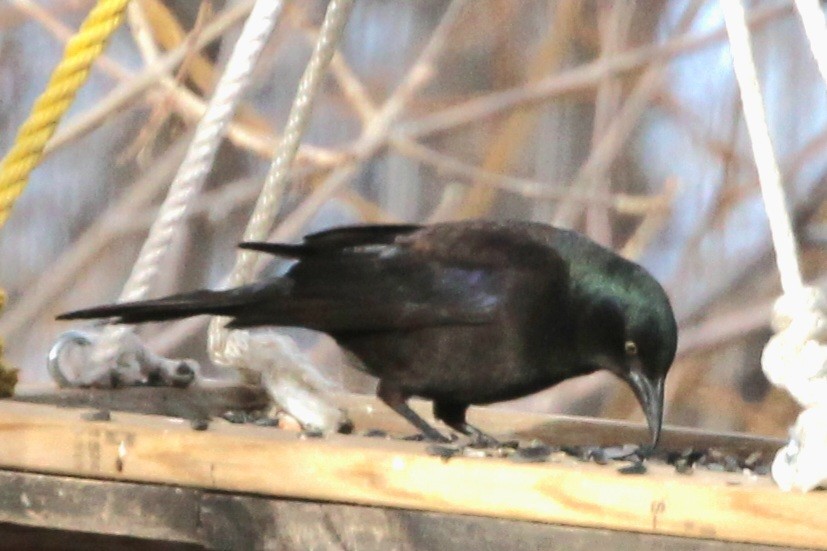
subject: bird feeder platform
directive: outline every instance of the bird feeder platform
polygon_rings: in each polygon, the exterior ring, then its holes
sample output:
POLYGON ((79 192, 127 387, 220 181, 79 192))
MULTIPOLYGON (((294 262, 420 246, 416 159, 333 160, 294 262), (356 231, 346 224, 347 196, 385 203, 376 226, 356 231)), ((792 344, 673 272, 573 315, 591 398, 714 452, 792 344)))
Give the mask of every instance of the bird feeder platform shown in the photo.
MULTIPOLYGON (((199 432, 183 419, 115 410, 107 415, 89 415, 99 409, 156 410, 185 402, 193 390, 137 388, 120 390, 75 390, 27 394, 0 402, 0 533, 11 548, 67 548, 65 543, 118 550, 142 542, 152 549, 395 549, 676 549, 827 549, 827 493, 781 492, 769 477, 700 470, 681 475, 668 465, 650 464, 645 475, 620 474, 616 464, 598 465, 567 458, 556 462, 518 463, 508 459, 457 456, 447 459, 429 454, 425 443, 349 435, 313 437, 271 427, 233 424, 219 418, 199 432)), ((644 426, 603 420, 520 413, 487 408, 471 408, 468 419, 496 435, 571 445, 644 442, 648 435, 644 426)), ((783 444, 776 440, 667 427, 661 444, 669 448, 716 446, 739 447, 770 453, 783 444)), ((346 395, 338 397, 359 430, 378 429, 401 435, 412 433, 406 423, 372 397, 346 395)), ((262 397, 251 389, 210 390, 200 401, 207 409, 224 407, 227 400, 254 403, 262 397)), ((413 407, 429 419, 427 403, 413 401, 413 407)))

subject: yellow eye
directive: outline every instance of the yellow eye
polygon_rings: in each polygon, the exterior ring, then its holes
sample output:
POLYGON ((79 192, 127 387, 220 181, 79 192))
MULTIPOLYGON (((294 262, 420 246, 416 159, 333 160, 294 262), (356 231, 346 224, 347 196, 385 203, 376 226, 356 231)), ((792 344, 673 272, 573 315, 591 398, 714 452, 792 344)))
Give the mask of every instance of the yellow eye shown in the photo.
POLYGON ((632 341, 626 341, 625 346, 625 351, 628 356, 633 356, 637 355, 638 351, 638 349, 636 343, 632 341))

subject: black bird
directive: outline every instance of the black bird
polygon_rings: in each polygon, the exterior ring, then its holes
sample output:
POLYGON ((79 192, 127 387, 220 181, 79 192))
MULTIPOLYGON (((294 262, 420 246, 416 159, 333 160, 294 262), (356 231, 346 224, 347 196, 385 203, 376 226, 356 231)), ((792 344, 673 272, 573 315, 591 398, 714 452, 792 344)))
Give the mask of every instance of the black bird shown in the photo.
POLYGON ((62 314, 58 319, 114 318, 116 324, 172 320, 202 314, 232 317, 228 327, 295 326, 326 332, 361 363, 361 368, 379 378, 378 397, 432 440, 444 441, 445 437, 409 408, 406 401, 414 395, 433 400, 434 416, 456 430, 484 442, 494 440, 466 422, 466 411, 470 404, 485 404, 525 396, 577 376, 605 368, 630 384, 645 413, 654 446, 658 440, 662 421, 664 380, 676 353, 677 327, 668 297, 655 279, 645 270, 575 232, 536 223, 471 221, 430 225, 377 225, 342 227, 306 236, 301 244, 242 243, 239 247, 297 260, 284 275, 223 291, 204 290, 147 301, 110 305, 62 314))

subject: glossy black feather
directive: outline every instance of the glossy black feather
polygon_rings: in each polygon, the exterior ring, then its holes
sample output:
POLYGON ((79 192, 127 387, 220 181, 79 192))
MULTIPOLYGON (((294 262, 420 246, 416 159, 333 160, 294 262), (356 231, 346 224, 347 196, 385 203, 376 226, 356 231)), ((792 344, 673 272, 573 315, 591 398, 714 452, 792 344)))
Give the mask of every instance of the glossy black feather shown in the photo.
POLYGON ((131 304, 106 306, 64 314, 61 319, 111 317, 120 322, 160 321, 202 314, 231 316, 230 327, 299 326, 326 332, 360 361, 362 368, 380 379, 379 396, 432 438, 438 436, 404 404, 409 395, 434 399, 437 415, 458 430, 479 435, 463 418, 468 404, 494 402, 526 395, 575 376, 606 368, 628 381, 639 395, 657 440, 662 402, 662 384, 676 351, 677 331, 669 300, 660 285, 642 268, 574 232, 534 223, 472 221, 425 226, 397 225, 344 227, 309 235, 299 244, 243 243, 241 247, 297 260, 282 276, 227 291, 202 291, 131 304))
POLYGON ((241 249, 250 250, 287 258, 299 258, 310 253, 309 249, 302 245, 259 242, 242 242, 237 246, 241 249))

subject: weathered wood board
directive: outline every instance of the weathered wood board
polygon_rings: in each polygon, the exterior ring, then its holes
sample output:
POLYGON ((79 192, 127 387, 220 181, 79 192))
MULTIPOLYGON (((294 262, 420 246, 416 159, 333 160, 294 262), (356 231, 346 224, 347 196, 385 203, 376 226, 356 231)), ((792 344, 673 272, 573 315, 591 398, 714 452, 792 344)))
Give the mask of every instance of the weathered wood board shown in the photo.
MULTIPOLYGON (((739 473, 696 472, 690 476, 677 476, 671 468, 652 465, 646 476, 619 475, 615 467, 565 461, 539 464, 519 464, 503 459, 457 457, 447 461, 426 454, 424 444, 351 436, 303 439, 297 434, 266 427, 232 425, 218 419, 204 432, 195 431, 184 420, 116 412, 108 422, 83 421, 79 410, 7 401, 0 404, 0 467, 101 479, 169 484, 187 487, 299 499, 471 515, 643 533, 810 548, 827 549, 827 493, 781 493, 767 477, 747 477, 739 473)), ((532 426, 571 435, 589 433, 587 425, 602 426, 602 432, 624 439, 639 428, 620 423, 580 421, 583 430, 574 430, 570 419, 557 422, 553 417, 516 415, 481 409, 472 412, 471 418, 496 433, 509 426, 528 435, 532 426)), ((364 415, 384 419, 383 406, 364 398, 352 398, 352 414, 359 420, 358 407, 364 407, 364 415)), ((693 438, 692 431, 669 431, 666 438, 693 438)), ((777 446, 777 442, 757 440, 755 445, 777 446)))
POLYGON ((216 491, 160 485, 83 479, 54 475, 0 471, 0 549, 113 549, 192 550, 205 548, 214 549, 301 551, 311 550, 408 551, 430 550, 451 551, 534 551, 538 549, 569 551, 590 551, 596 549, 614 549, 676 551, 779 551, 788 548, 566 526, 472 516, 245 495, 233 495, 216 491))

